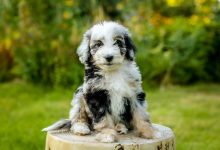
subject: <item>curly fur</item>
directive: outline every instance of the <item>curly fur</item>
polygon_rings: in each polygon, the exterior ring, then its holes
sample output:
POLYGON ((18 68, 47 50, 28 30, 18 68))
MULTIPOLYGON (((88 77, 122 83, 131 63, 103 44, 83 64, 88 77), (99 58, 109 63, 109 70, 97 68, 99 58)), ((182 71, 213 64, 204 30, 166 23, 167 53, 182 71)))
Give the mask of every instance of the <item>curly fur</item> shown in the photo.
MULTIPOLYGON (((72 106, 69 119, 71 122, 71 126, 70 130, 75 134, 83 135, 88 134, 92 131, 97 132, 97 140, 104 142, 113 142, 117 140, 117 134, 124 134, 131 130, 136 130, 139 135, 146 138, 153 138, 153 131, 148 113, 146 111, 146 106, 145 94, 141 85, 141 76, 135 61, 135 47, 131 39, 131 36, 127 28, 115 22, 103 22, 93 26, 84 34, 83 39, 77 51, 80 60, 85 66, 85 73, 84 82, 75 93, 72 102, 72 106)), ((48 129, 56 129, 54 127, 48 129)))

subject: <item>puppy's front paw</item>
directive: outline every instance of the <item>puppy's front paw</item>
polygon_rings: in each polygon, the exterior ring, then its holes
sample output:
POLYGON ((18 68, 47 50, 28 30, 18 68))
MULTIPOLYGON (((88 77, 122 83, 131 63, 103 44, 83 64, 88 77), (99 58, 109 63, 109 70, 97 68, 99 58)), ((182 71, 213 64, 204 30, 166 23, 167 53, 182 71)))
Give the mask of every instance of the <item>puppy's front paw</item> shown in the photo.
POLYGON ((144 121, 140 121, 140 122, 138 126, 138 131, 141 137, 149 139, 153 139, 154 137, 154 132, 153 128, 150 123, 144 121))
POLYGON ((88 126, 84 123, 80 122, 77 122, 73 124, 70 130, 73 131, 74 134, 79 135, 86 135, 90 133, 90 130, 88 126))
POLYGON ((107 143, 111 143, 116 141, 116 136, 117 134, 115 130, 111 129, 103 129, 100 133, 96 134, 96 140, 97 140, 101 142, 107 143))
POLYGON ((115 130, 120 134, 125 134, 129 131, 128 130, 124 124, 119 123, 119 125, 118 123, 115 127, 115 130))
POLYGON ((148 128, 147 130, 141 132, 141 137, 149 139, 153 139, 154 137, 154 132, 152 128, 148 128))

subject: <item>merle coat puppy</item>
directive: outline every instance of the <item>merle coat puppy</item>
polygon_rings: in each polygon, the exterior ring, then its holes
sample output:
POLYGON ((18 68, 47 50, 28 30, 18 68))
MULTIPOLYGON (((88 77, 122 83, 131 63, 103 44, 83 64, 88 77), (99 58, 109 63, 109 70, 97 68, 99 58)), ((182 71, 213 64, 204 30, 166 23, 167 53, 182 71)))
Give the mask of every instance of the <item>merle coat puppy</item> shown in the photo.
POLYGON ((81 135, 89 134, 93 130, 96 134, 96 139, 102 142, 113 142, 117 140, 117 134, 125 134, 130 130, 135 130, 138 135, 145 138, 153 138, 153 130, 148 113, 146 111, 146 105, 145 94, 141 85, 142 82, 140 73, 135 61, 135 47, 131 39, 131 36, 127 28, 115 22, 103 22, 93 26, 84 34, 83 39, 77 51, 80 60, 85 66, 85 73, 84 82, 75 93, 72 102, 72 106, 69 119, 60 121, 49 127, 44 129, 44 131, 49 131, 66 128, 71 130, 74 134, 81 135))

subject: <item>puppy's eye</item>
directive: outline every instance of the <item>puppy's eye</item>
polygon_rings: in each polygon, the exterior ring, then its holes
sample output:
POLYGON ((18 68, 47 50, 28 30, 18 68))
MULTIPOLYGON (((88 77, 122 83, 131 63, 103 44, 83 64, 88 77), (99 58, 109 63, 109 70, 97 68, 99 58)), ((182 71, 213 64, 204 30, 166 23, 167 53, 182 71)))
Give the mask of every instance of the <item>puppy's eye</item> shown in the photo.
POLYGON ((93 48, 98 48, 102 46, 104 44, 100 41, 96 42, 93 46, 93 48))
POLYGON ((116 40, 114 44, 114 45, 118 45, 119 47, 123 47, 123 42, 120 40, 116 40))

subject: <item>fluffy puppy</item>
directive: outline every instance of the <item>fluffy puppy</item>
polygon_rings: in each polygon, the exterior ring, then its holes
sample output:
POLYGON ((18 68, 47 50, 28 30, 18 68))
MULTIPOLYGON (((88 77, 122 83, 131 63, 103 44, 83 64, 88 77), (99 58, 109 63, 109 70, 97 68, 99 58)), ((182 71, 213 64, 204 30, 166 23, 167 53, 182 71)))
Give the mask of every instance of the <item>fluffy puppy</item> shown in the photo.
POLYGON ((72 102, 72 106, 69 119, 60 121, 49 127, 44 129, 44 131, 51 131, 59 129, 70 129, 74 134, 81 135, 90 134, 93 130, 96 134, 96 139, 102 142, 113 142, 117 140, 117 134, 125 134, 130 130, 135 130, 139 136, 146 138, 153 138, 153 131, 149 116, 146 110, 146 105, 145 94, 141 85, 142 82, 140 73, 135 61, 135 47, 131 39, 131 36, 127 28, 115 22, 103 22, 93 26, 84 34, 83 39, 77 51, 80 60, 85 66, 85 73, 84 82, 75 93, 72 102))

